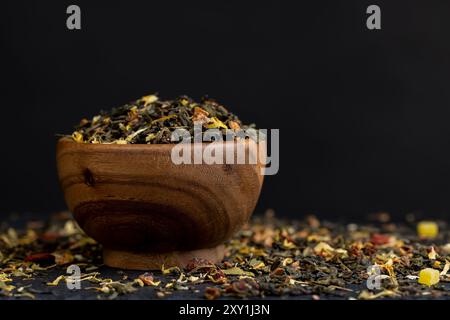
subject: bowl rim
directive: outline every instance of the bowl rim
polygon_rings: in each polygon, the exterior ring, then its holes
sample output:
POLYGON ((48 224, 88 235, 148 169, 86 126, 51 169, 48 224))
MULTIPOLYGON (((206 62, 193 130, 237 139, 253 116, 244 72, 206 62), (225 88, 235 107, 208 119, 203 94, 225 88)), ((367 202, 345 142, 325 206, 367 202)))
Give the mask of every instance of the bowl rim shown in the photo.
MULTIPOLYGON (((172 143, 150 144, 124 144, 102 143, 81 143, 73 141, 70 137, 64 136, 57 140, 57 145, 76 145, 80 147, 83 146, 89 148, 171 148, 179 144, 172 143)), ((242 141, 233 140, 235 141, 220 141, 216 143, 221 143, 226 145, 233 144, 240 144, 242 143, 249 144, 251 140, 250 139, 246 139, 242 141)), ((211 144, 211 142, 202 142, 201 145, 204 146, 211 144)), ((256 142, 252 141, 257 145, 262 142, 256 142)), ((195 145, 192 143, 188 144, 189 145, 195 145)), ((262 141, 263 143, 266 141, 262 141)))

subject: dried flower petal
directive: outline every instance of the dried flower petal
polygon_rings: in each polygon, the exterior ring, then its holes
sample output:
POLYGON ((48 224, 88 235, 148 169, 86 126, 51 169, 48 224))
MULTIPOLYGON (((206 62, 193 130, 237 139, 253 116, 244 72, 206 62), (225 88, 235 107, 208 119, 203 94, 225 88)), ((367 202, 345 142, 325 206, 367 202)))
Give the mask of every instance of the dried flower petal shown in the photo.
POLYGON ((214 300, 220 297, 221 293, 219 289, 214 287, 207 287, 204 294, 205 298, 209 300, 214 300))

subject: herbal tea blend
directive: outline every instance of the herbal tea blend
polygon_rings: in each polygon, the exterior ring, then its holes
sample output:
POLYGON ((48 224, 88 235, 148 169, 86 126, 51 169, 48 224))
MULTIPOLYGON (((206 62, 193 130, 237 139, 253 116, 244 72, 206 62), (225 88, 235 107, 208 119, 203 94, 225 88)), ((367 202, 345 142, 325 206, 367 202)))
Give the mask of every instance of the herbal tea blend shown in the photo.
POLYGON ((19 230, 6 225, 0 226, 0 299, 36 298, 40 299, 69 298, 75 295, 84 299, 112 299, 116 298, 161 299, 167 298, 196 299, 284 297, 314 299, 416 299, 450 298, 450 233, 445 223, 415 221, 398 224, 391 223, 385 219, 367 224, 350 224, 323 222, 312 216, 300 221, 282 221, 270 215, 255 218, 226 244, 227 255, 222 263, 214 264, 205 260, 193 259, 184 268, 161 266, 161 271, 151 272, 116 270, 102 265, 101 246, 82 232, 67 213, 61 213, 46 221, 31 221, 25 230, 19 230), (81 268, 80 290, 69 290, 65 282, 70 280, 65 269, 74 263, 81 268), (423 233, 424 223, 438 233, 423 233))
POLYGON ((231 113, 222 105, 211 99, 205 97, 199 103, 186 96, 182 96, 174 100, 163 101, 159 99, 157 95, 147 95, 138 100, 113 109, 109 112, 103 112, 89 120, 83 118, 72 134, 73 141, 81 143, 150 144, 171 143, 171 133, 176 129, 187 129, 193 137, 194 123, 198 123, 204 129, 219 129, 225 134, 227 130, 249 129, 255 125, 243 125, 237 116, 231 113))

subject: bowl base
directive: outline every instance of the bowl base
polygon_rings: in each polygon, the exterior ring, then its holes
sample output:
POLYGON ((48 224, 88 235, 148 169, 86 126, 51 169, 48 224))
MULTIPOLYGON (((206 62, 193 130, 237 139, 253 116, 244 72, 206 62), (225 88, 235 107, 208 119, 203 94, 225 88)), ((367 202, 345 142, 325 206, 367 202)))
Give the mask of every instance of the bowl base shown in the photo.
POLYGON ((103 250, 103 261, 106 266, 117 268, 135 270, 161 270, 162 264, 166 268, 175 266, 183 268, 194 258, 206 259, 213 263, 220 263, 224 257, 224 245, 219 245, 218 247, 189 251, 181 251, 165 253, 137 253, 133 252, 116 250, 105 248, 103 250))

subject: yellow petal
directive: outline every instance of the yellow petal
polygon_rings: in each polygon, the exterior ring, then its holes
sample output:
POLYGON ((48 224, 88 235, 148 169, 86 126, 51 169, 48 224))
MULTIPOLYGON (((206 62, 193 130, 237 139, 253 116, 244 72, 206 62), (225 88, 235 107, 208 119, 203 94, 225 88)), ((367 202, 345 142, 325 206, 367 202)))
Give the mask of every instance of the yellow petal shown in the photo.
POLYGON ((83 136, 80 132, 76 131, 74 133, 73 131, 72 137, 75 142, 81 143, 85 142, 83 140, 83 136))
POLYGON ((435 251, 433 246, 432 245, 430 252, 428 254, 428 258, 431 260, 435 260, 437 256, 437 255, 436 251, 435 251))
POLYGON ((158 119, 153 120, 152 123, 152 124, 155 123, 164 121, 172 118, 177 117, 177 115, 175 114, 170 114, 172 115, 165 116, 158 119))
POLYGON ((149 95, 142 97, 141 100, 142 101, 144 102, 144 106, 146 106, 152 103, 157 101, 158 99, 159 98, 155 95, 149 95))
POLYGON ((448 275, 447 274, 447 273, 450 269, 450 263, 447 259, 444 267, 441 273, 439 274, 442 276, 448 275))
POLYGON ((221 121, 216 117, 212 117, 208 123, 206 125, 207 128, 210 129, 219 128, 228 129, 228 127, 221 121))

